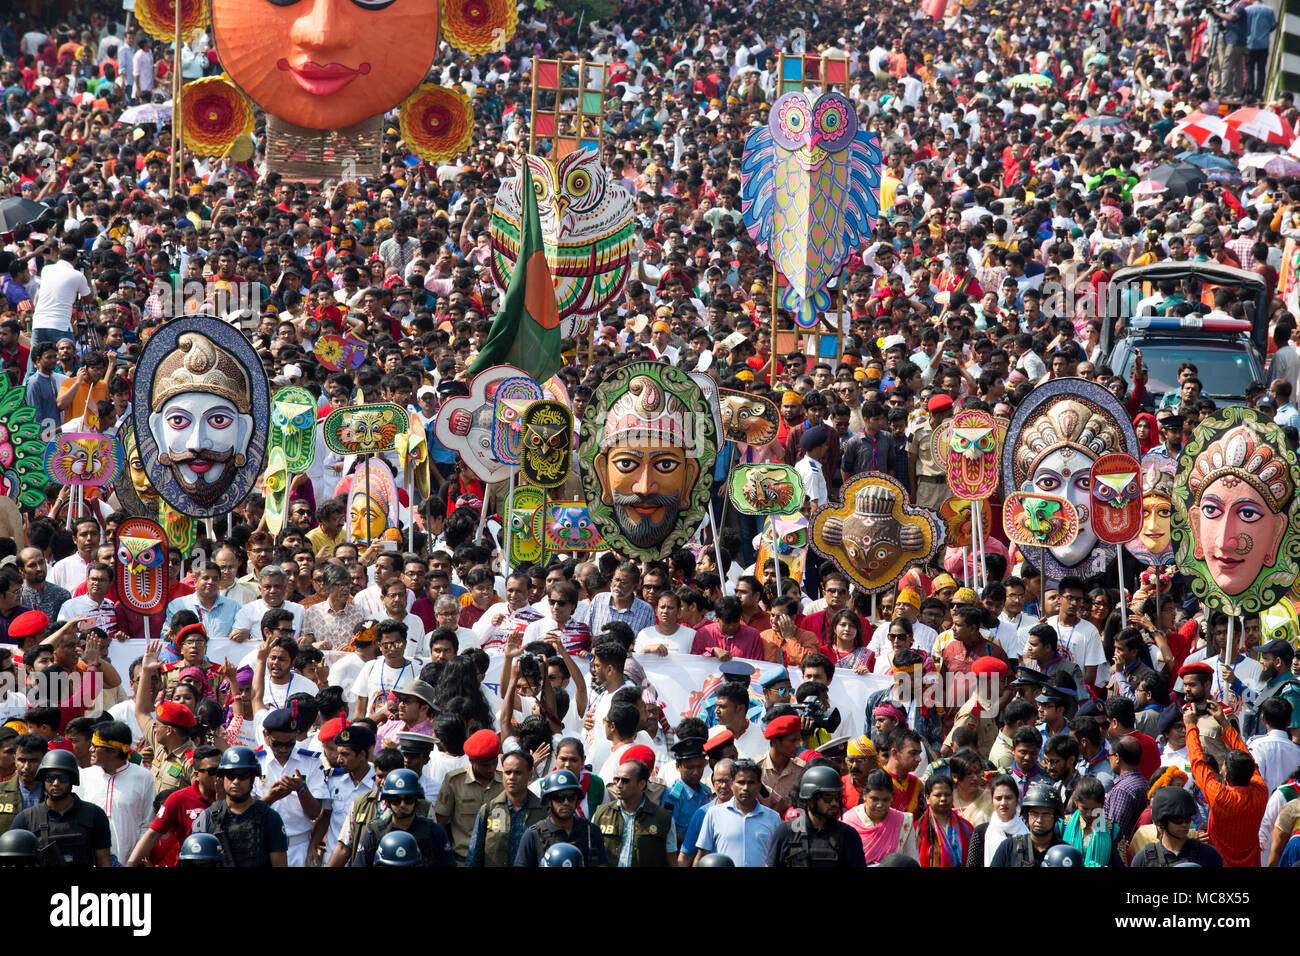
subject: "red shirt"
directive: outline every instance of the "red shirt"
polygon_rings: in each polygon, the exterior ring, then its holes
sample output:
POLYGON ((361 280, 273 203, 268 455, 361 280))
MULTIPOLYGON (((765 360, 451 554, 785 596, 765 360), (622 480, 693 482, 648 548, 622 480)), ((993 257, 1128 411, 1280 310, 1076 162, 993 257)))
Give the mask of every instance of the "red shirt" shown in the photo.
POLYGON ((214 802, 202 795, 197 782, 168 796, 149 827, 163 838, 155 848, 154 864, 162 866, 176 866, 180 843, 190 834, 194 822, 203 810, 209 807, 214 802), (164 843, 168 849, 163 851, 164 843))
POLYGON ((764 660, 762 643, 757 630, 740 623, 735 633, 729 636, 723 633, 718 623, 715 621, 707 623, 696 629, 696 634, 690 653, 698 655, 708 655, 713 647, 721 647, 734 657, 760 661, 764 660))
POLYGON ((476 624, 486 611, 471 602, 462 608, 459 615, 458 622, 460 627, 471 628, 476 624))
POLYGON ((1139 767, 1141 774, 1149 780, 1161 768, 1161 751, 1155 740, 1147 734, 1134 731, 1128 734, 1140 743, 1142 754, 1139 767))

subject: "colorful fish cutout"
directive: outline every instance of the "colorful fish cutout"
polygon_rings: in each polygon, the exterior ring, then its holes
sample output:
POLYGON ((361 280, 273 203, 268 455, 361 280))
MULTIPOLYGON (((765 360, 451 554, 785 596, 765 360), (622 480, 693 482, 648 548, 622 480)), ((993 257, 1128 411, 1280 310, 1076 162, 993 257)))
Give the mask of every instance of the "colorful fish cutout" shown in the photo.
POLYGON ((264 516, 267 529, 272 536, 279 535, 284 523, 291 480, 291 476, 284 448, 273 446, 270 453, 264 481, 265 497, 265 507, 264 516))
POLYGON ((753 515, 793 514, 799 511, 805 498, 802 480, 793 466, 778 464, 743 464, 733 467, 728 482, 728 492, 732 503, 739 513, 753 515))
POLYGON ((736 390, 718 388, 717 392, 724 438, 735 443, 758 447, 769 444, 776 439, 780 425, 780 414, 776 404, 767 399, 736 390))

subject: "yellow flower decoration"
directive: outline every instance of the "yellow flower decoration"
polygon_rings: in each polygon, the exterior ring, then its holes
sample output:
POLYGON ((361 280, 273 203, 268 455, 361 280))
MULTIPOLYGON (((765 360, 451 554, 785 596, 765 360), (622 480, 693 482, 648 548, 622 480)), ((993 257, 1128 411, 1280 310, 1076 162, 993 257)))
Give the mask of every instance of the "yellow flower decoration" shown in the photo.
POLYGON ((473 135, 473 110, 468 98, 456 90, 433 84, 423 84, 401 106, 399 124, 402 137, 408 147, 426 162, 439 163, 452 159, 471 146, 473 135))
POLYGON ((201 156, 220 156, 225 154, 240 135, 250 133, 253 128, 253 111, 245 97, 224 74, 187 83, 182 89, 182 129, 186 147, 201 156))
POLYGON ((449 44, 459 50, 476 55, 503 51, 507 42, 512 38, 518 28, 518 15, 515 3, 510 0, 441 0, 441 28, 443 36, 449 44))
POLYGON ((183 41, 190 41, 201 35, 209 24, 209 10, 206 0, 137 0, 134 13, 139 25, 154 39, 170 43, 174 41, 176 2, 181 3, 181 35, 183 41))

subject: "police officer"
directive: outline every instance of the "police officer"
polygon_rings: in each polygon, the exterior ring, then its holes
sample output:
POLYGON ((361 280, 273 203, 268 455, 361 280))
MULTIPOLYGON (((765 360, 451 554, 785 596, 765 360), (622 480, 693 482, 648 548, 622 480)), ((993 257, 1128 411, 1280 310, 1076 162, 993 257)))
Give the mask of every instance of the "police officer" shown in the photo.
POLYGON ((217 773, 224 781, 225 798, 215 802, 199 814, 192 828, 191 833, 210 833, 217 837, 222 849, 222 865, 229 867, 287 867, 288 842, 282 818, 269 804, 253 797, 253 781, 262 772, 257 757, 248 747, 235 746, 223 752, 217 773))
POLYGON ((222 852, 219 840, 210 833, 195 833, 185 837, 178 854, 178 867, 214 868, 221 866, 222 852))
POLYGON ((376 734, 366 724, 354 724, 342 728, 334 737, 336 766, 326 773, 326 781, 329 797, 314 825, 308 859, 315 860, 317 850, 322 844, 328 853, 333 851, 345 826, 349 824, 350 816, 355 799, 376 787, 376 775, 370 763, 371 753, 376 742, 376 734))
POLYGON ((421 866, 453 867, 456 863, 446 833, 434 820, 416 813, 417 802, 423 799, 423 790, 418 776, 411 770, 400 768, 387 773, 380 791, 381 800, 391 812, 372 821, 367 826, 356 849, 354 866, 372 866, 378 847, 384 837, 393 830, 402 830, 412 834, 420 848, 421 866))
POLYGON ((610 784, 616 799, 599 807, 591 820, 605 840, 608 856, 620 867, 658 867, 675 866, 678 846, 671 813, 651 801, 647 795, 650 769, 641 759, 625 759, 619 764, 610 784))
POLYGON ((31 808, 24 810, 14 818, 12 829, 26 830, 36 834, 42 865, 90 866, 111 867, 111 833, 107 815, 99 806, 81 800, 72 790, 80 781, 79 767, 75 755, 68 750, 53 750, 46 753, 37 771, 37 779, 43 787, 44 800, 31 808))
POLYGON ((315 824, 329 795, 320 761, 315 752, 298 748, 298 733, 307 728, 314 718, 300 713, 296 701, 290 701, 288 706, 273 710, 263 722, 263 735, 267 748, 259 752, 262 782, 255 787, 255 794, 278 812, 284 823, 288 839, 288 865, 293 867, 307 866, 308 852, 315 824))
POLYGON ((1042 868, 1082 868, 1084 864, 1084 859, 1080 851, 1071 845, 1065 844, 1059 844, 1048 849, 1041 864, 1042 868))
POLYGON ((559 843, 549 848, 542 857, 539 867, 548 868, 561 868, 584 867, 583 853, 575 846, 567 843, 559 843))
POLYGON ((696 868, 734 868, 736 863, 727 855, 715 852, 704 855, 695 865, 696 868))
POLYGON ((513 750, 503 756, 501 769, 504 790, 479 809, 465 862, 465 867, 506 867, 511 865, 527 828, 546 819, 547 812, 538 796, 527 789, 532 777, 533 757, 525 750, 513 750))
POLYGON ((804 768, 797 791, 802 810, 796 818, 781 823, 775 830, 767 852, 767 866, 772 867, 866 867, 865 858, 860 837, 852 827, 840 822, 843 798, 843 781, 832 766, 815 765, 804 768))
POLYGON ((581 852, 585 866, 609 866, 609 859, 605 842, 598 831, 590 822, 576 814, 576 806, 583 796, 581 784, 576 774, 569 770, 554 770, 542 780, 540 791, 541 801, 548 807, 548 815, 546 819, 530 827, 525 833, 514 862, 516 867, 536 867, 551 848, 561 843, 572 844, 581 852))
POLYGON ((403 830, 392 830, 380 840, 374 862, 374 866, 420 866, 422 862, 418 841, 411 833, 403 830))
POLYGON ((1188 836, 1198 810, 1195 798, 1182 786, 1163 786, 1155 790, 1150 799, 1151 816, 1159 837, 1134 856, 1131 867, 1171 867, 1179 865, 1192 864, 1203 867, 1223 867, 1222 857, 1215 848, 1188 836))
POLYGON ((1046 855, 1051 848, 1066 843, 1057 835, 1056 826, 1063 814, 1059 796, 1052 785, 1045 783, 1036 783, 1030 786, 1019 807, 1028 827, 1029 833, 1006 838, 996 851, 990 863, 991 867, 1043 867, 1046 855))
POLYGON ((10 829, 0 836, 0 867, 32 867, 37 864, 38 848, 36 837, 33 833, 25 830, 10 829))
MULTIPOLYGON (((378 817, 389 813, 381 804, 381 788, 388 773, 403 768, 403 756, 393 748, 382 748, 375 756, 373 764, 375 785, 373 789, 354 798, 345 824, 341 829, 327 865, 333 867, 356 865, 354 849, 359 846, 366 827, 378 817)), ((432 804, 426 799, 417 802, 416 813, 421 816, 432 816, 432 804)))

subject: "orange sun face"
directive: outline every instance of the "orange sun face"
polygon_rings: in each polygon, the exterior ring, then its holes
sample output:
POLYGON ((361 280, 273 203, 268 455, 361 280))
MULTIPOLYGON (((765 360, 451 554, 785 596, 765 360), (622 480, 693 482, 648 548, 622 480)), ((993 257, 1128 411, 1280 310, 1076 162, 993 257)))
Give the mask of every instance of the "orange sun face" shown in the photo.
POLYGON ((439 5, 437 0, 212 0, 213 33, 223 67, 236 85, 265 111, 290 123, 313 129, 342 129, 398 106, 422 81, 431 65, 439 37, 439 5))

